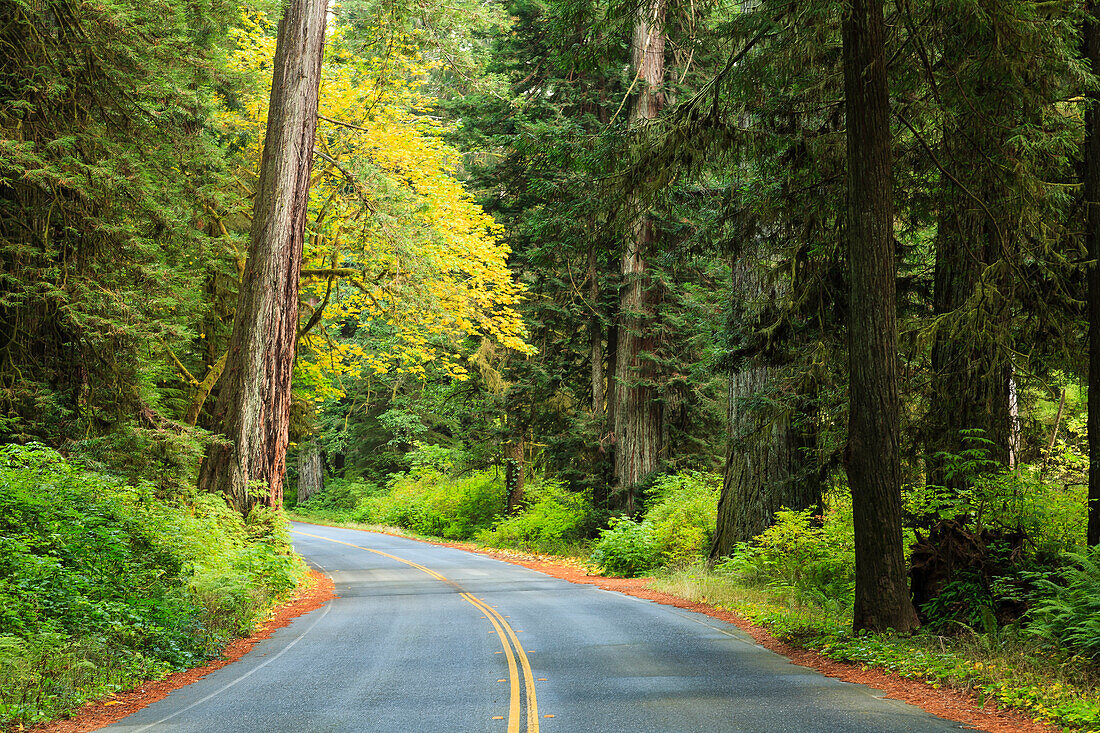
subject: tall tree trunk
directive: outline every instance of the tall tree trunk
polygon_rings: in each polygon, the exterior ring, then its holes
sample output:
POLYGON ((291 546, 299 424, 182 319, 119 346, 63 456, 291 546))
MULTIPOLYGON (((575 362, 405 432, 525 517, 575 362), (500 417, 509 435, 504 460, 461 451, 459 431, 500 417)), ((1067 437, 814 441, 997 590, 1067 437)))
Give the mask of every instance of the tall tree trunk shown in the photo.
MULTIPOLYGON (((607 371, 609 375, 618 375, 619 319, 620 318, 616 303, 607 332, 607 371)), ((617 390, 614 380, 608 379, 605 390, 607 415, 606 424, 612 431, 612 445, 614 442, 614 427, 616 423, 617 407, 617 390)))
POLYGON ((301 444, 300 449, 298 463, 297 503, 301 504, 313 496, 319 494, 323 489, 324 482, 323 463, 320 447, 315 439, 311 438, 301 444))
POLYGON ((997 259, 984 213, 974 211, 974 205, 953 183, 947 183, 937 236, 933 308, 936 315, 949 317, 957 325, 937 332, 932 349, 932 391, 927 449, 930 460, 929 483, 964 490, 964 477, 948 477, 937 455, 942 452, 957 454, 975 446, 963 431, 978 430, 991 459, 1005 465, 1008 459, 1011 421, 1010 394, 1011 364, 1002 348, 979 331, 1000 330, 1000 315, 974 311, 979 303, 999 302, 1004 284, 995 274, 997 259))
POLYGON ((1014 195, 997 161, 1014 164, 1005 154, 1006 134, 1015 122, 1014 101, 988 92, 1004 85, 978 58, 995 50, 984 45, 996 42, 983 34, 964 30, 975 22, 976 9, 951 9, 943 39, 942 61, 944 78, 951 78, 942 97, 943 127, 940 160, 952 173, 941 173, 941 193, 937 227, 933 303, 934 314, 942 320, 933 343, 931 397, 925 444, 929 462, 929 483, 959 490, 966 489, 966 476, 947 476, 939 452, 958 454, 967 449, 981 447, 999 464, 1007 464, 1012 421, 1010 414, 1010 381, 1012 377, 1010 313, 1014 283, 1007 261, 1010 244, 1005 228, 993 217, 1011 216, 1014 195), (980 430, 981 445, 966 437, 963 431, 980 430))
MULTIPOLYGON (((728 426, 730 445, 726 459, 723 485, 719 500, 716 529, 710 550, 711 561, 730 555, 737 543, 750 541, 773 523, 775 513, 783 507, 799 510, 821 505, 821 486, 816 472, 807 471, 802 438, 787 414, 761 407, 755 399, 772 388, 776 373, 760 356, 730 375, 729 387, 728 426)), ((766 245, 760 242, 752 251, 743 252, 732 267, 733 286, 732 297, 749 311, 780 297, 780 288, 767 285, 758 258, 766 245)))
POLYGON ((802 509, 784 500, 780 493, 792 483, 792 462, 796 456, 790 422, 785 416, 771 421, 748 403, 751 398, 764 392, 772 381, 773 370, 765 365, 756 365, 735 373, 730 376, 728 421, 731 443, 725 464, 724 479, 719 501, 716 528, 710 551, 711 560, 730 555, 737 543, 751 540, 772 524, 775 512, 784 507, 802 509))
MULTIPOLYGON (((631 515, 636 509, 635 494, 639 483, 657 468, 660 449, 661 411, 653 385, 655 366, 652 356, 656 346, 652 325, 654 313, 654 295, 648 275, 646 259, 654 241, 654 227, 641 202, 634 200, 635 218, 621 261, 620 322, 616 354, 615 381, 616 400, 613 426, 615 437, 614 470, 620 505, 631 515)), ((663 103, 665 37, 664 32, 665 0, 650 0, 640 11, 634 30, 632 60, 639 91, 631 116, 635 124, 655 119, 663 103)))
POLYGON ((211 447, 199 471, 200 490, 222 492, 236 509, 245 514, 261 501, 278 508, 282 499, 298 313, 298 290, 316 122, 327 0, 290 0, 279 26, 266 133, 252 223, 246 267, 238 299, 230 344, 214 416, 227 443, 211 447))
POLYGON ((588 285, 588 300, 593 311, 589 319, 590 365, 592 412, 594 416, 604 415, 606 398, 605 389, 603 338, 603 324, 598 312, 600 297, 599 272, 597 265, 597 252, 594 244, 589 248, 587 269, 588 285))
POLYGON ((505 461, 505 481, 508 494, 507 497, 506 514, 512 515, 521 507, 524 499, 525 473, 524 453, 525 443, 521 437, 503 444, 503 449, 505 461))
POLYGON ((889 108, 884 49, 884 26, 881 0, 855 0, 842 24, 848 173, 847 229, 850 280, 849 321, 850 414, 846 466, 853 501, 856 573, 854 627, 858 629, 910 631, 920 626, 908 592, 902 542, 899 439, 899 402, 897 380, 896 272, 893 239, 892 162, 889 108))
MULTIPOLYGON (((1019 399, 1016 380, 1012 369, 1009 376, 1008 389, 1008 416, 1009 424, 1008 428, 1007 461, 1008 467, 1014 469, 1019 461, 1022 447, 1021 441, 1019 407, 1019 399)), ((1055 433, 1057 430, 1058 419, 1055 423, 1055 433)), ((1064 405, 1064 390, 1063 392, 1063 407, 1064 405)))
MULTIPOLYGON (((1088 93, 1091 102, 1086 113, 1086 136, 1084 196, 1087 203, 1087 225, 1086 234, 1089 262, 1088 269, 1088 408, 1087 425, 1089 460, 1089 474, 1087 542, 1090 547, 1100 544, 1100 92, 1093 90, 1088 93)), ((1096 0, 1089 0, 1083 32, 1086 52, 1092 73, 1100 76, 1100 22, 1096 17, 1098 9, 1096 0)))

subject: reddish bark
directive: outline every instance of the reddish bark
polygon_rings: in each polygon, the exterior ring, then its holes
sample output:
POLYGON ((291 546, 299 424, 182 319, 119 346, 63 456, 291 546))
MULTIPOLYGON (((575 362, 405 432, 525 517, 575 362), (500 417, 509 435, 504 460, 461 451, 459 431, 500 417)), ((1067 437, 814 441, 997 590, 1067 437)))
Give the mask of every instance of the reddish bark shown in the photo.
POLYGON ((263 501, 273 508, 281 506, 291 399, 291 381, 298 324, 298 292, 316 122, 327 0, 291 0, 279 27, 266 135, 250 236, 249 252, 237 304, 231 340, 213 417, 226 441, 210 448, 200 469, 199 489, 223 493, 235 508, 244 514, 263 501))
MULTIPOLYGON (((648 276, 646 259, 653 244, 653 223, 636 199, 632 204, 637 210, 631 234, 623 251, 621 262, 622 283, 619 295, 619 326, 616 345, 613 429, 615 438, 614 473, 619 492, 618 503, 631 515, 635 510, 635 493, 638 484, 657 468, 661 435, 661 410, 653 384, 656 369, 652 356, 657 344, 652 321, 655 314, 657 296, 648 276)), ((656 118, 663 104, 665 38, 664 27, 666 0, 651 0, 642 7, 634 28, 632 59, 639 91, 631 116, 632 122, 641 123, 656 118)))

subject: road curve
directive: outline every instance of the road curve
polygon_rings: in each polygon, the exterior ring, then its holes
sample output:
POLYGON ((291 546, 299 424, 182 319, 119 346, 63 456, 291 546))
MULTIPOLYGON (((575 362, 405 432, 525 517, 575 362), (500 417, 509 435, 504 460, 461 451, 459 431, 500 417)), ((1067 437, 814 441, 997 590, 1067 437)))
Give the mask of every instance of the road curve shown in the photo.
POLYGON ((824 677, 760 647, 739 629, 707 616, 557 579, 480 555, 387 535, 294 523, 294 546, 311 564, 332 575, 338 598, 261 641, 248 655, 105 729, 114 733, 217 733, 424 732, 551 733, 640 732, 938 733, 968 728, 897 701, 882 699, 878 691, 824 677))

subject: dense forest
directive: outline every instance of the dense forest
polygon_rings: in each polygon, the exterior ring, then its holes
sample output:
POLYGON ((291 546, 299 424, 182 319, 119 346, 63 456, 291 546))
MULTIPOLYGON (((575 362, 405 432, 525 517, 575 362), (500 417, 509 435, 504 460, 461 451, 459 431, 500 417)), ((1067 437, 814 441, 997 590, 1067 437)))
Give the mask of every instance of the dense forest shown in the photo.
POLYGON ((329 6, 322 0, 0 0, 0 539, 0 727, 56 717, 86 699, 209 657, 297 584, 305 570, 290 548, 285 516, 358 523, 524 551, 578 556, 608 575, 656 574, 659 582, 706 598, 741 587, 740 612, 844 658, 974 687, 1072 729, 1100 722, 1100 621, 1100 265, 1100 15, 1093 4, 1010 0, 688 1, 656 0, 351 0, 329 6), (973 671, 974 649, 1013 649, 1000 678, 973 671), (961 661, 909 669, 911 645, 945 646, 961 661), (77 660, 116 660, 93 674, 77 660))

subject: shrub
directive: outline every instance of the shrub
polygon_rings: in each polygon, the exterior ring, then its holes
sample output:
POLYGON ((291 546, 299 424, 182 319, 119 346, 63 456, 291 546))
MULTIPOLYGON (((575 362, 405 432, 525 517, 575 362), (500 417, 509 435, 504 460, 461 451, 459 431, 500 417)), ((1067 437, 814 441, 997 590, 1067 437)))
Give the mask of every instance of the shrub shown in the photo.
POLYGON ((1009 471, 987 459, 987 441, 980 436, 980 431, 962 431, 971 447, 958 454, 940 453, 939 458, 944 461, 948 477, 961 479, 965 488, 920 485, 907 487, 905 498, 905 512, 928 528, 945 519, 972 526, 975 531, 990 525, 1023 532, 1031 541, 1039 553, 1050 554, 1072 551, 1079 546, 1086 522, 1086 488, 1082 485, 1055 486, 1042 481, 1040 467, 1024 465, 1009 471))
POLYGON ((842 504, 826 515, 822 526, 814 526, 811 509, 799 512, 783 509, 776 513, 775 523, 750 543, 740 543, 732 555, 716 567, 719 571, 732 574, 737 580, 752 586, 764 586, 790 595, 797 602, 807 602, 822 606, 834 604, 850 607, 854 597, 854 542, 852 531, 850 504, 842 504))
POLYGON ((684 567, 707 556, 717 519, 717 505, 721 488, 721 477, 715 474, 687 471, 678 474, 658 477, 647 492, 647 511, 643 522, 651 530, 663 565, 670 567, 684 567))
POLYGON ((655 568, 659 561, 659 549, 650 527, 623 517, 610 519, 608 528, 602 530, 590 557, 590 562, 597 567, 605 574, 615 576, 634 577, 655 568))
POLYGON ((319 493, 295 507, 295 511, 302 513, 338 513, 353 512, 367 499, 380 493, 384 490, 373 482, 338 478, 327 479, 323 488, 319 493))
POLYGON ((305 569, 290 551, 285 525, 280 517, 258 513, 247 526, 218 496, 203 496, 188 504, 171 504, 157 498, 153 485, 130 485, 108 475, 82 469, 43 446, 6 446, 0 449, 0 535, 5 550, 0 554, 0 725, 29 724, 56 716, 88 699, 200 662, 216 654, 229 636, 248 631, 254 619, 271 601, 292 589, 305 569))
POLYGON ((494 472, 482 471, 459 478, 453 478, 436 472, 434 468, 422 466, 410 473, 391 476, 389 491, 370 495, 363 499, 350 515, 353 520, 366 523, 394 525, 419 534, 444 537, 450 539, 469 539, 481 530, 488 529, 504 510, 504 486, 494 472))
POLYGON ((594 512, 590 497, 587 493, 568 492, 559 482, 544 481, 528 485, 526 489, 527 504, 519 513, 497 520, 490 529, 482 530, 477 536, 478 541, 490 546, 515 548, 524 550, 555 554, 568 554, 575 551, 584 539, 593 520, 594 512))
POLYGON ((461 448, 432 444, 426 444, 416 440, 414 449, 405 455, 405 460, 414 474, 421 473, 431 473, 447 475, 454 475, 465 468, 469 462, 469 458, 461 448))

